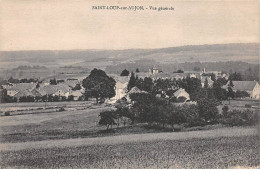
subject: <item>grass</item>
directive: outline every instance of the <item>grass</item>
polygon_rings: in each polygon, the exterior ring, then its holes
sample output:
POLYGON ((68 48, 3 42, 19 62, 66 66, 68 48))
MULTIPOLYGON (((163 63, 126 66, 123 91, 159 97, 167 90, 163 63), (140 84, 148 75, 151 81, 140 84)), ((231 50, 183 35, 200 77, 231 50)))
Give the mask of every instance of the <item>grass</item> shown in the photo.
MULTIPOLYGON (((17 144, 21 147, 28 142, 26 147, 19 149, 4 149, 0 152, 1 160, 0 164, 1 168, 218 168, 253 167, 259 166, 259 160, 257 156, 257 148, 259 141, 258 136, 250 134, 252 128, 248 127, 226 128, 221 125, 198 127, 187 129, 184 131, 195 130, 205 130, 203 131, 193 131, 197 133, 186 132, 172 133, 162 133, 163 131, 150 128, 142 124, 115 128, 110 132, 105 131, 106 126, 100 126, 96 125, 99 119, 98 114, 104 110, 110 109, 110 107, 98 106, 92 106, 92 108, 70 111, 29 114, 13 116, 4 116, 0 117, 0 142, 8 145, 17 144), (38 148, 33 141, 43 141, 38 148), (102 144, 96 144, 93 139, 101 140, 102 144), (103 138, 94 138, 90 139, 90 137, 102 137, 103 138), (46 146, 54 143, 53 147, 46 146), (191 139, 195 135, 199 137, 191 139), (184 142, 183 137, 188 138, 184 142), (244 133, 242 137, 239 132, 244 133), (232 134, 235 130, 237 134, 232 134), (81 140, 78 138, 86 138, 81 140), (62 139, 68 139, 67 141, 62 139)), ((73 104, 66 104, 66 108, 73 108, 85 105, 78 103, 73 104)), ((26 105, 36 108, 41 108, 35 104, 26 105)))
POLYGON ((128 143, 109 145, 111 144, 100 145, 82 146, 78 147, 56 148, 29 149, 18 151, 9 151, 1 152, 1 160, 0 164, 1 168, 125 168, 206 168, 221 168, 252 167, 254 168, 259 167, 258 148, 259 139, 258 136, 243 136, 239 137, 224 137, 212 139, 195 139, 182 141, 174 140, 155 141, 128 143))
POLYGON ((56 112, 36 114, 24 115, 0 117, 0 123, 1 121, 0 130, 0 142, 18 142, 35 141, 53 139, 75 138, 80 137, 86 137, 90 135, 94 132, 94 136, 99 131, 106 128, 102 126, 95 126, 98 122, 99 118, 98 116, 101 111, 108 109, 108 107, 99 107, 96 109, 88 109, 76 111, 70 111, 56 112))

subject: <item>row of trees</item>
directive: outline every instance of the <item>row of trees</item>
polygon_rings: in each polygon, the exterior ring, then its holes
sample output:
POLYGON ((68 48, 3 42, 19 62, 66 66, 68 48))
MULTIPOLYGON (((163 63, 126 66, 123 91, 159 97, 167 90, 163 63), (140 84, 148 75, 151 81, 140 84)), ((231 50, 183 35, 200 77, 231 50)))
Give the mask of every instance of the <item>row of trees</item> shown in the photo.
POLYGON ((7 81, 10 83, 29 83, 34 82, 34 83, 38 82, 38 79, 29 78, 31 79, 24 78, 22 79, 17 79, 10 77, 7 81))
MULTIPOLYGON (((228 80, 224 78, 219 78, 215 80, 211 88, 209 86, 207 78, 204 83, 204 88, 202 88, 201 84, 201 80, 197 78, 192 78, 188 77, 183 79, 175 80, 177 79, 158 79, 154 81, 150 78, 146 77, 144 79, 140 78, 132 72, 131 75, 127 88, 129 92, 133 87, 137 87, 142 90, 150 93, 155 95, 158 93, 165 92, 170 98, 176 90, 176 88, 182 88, 186 90, 189 94, 192 101, 197 101, 200 96, 205 95, 205 91, 206 91, 209 97, 213 99, 215 99, 219 101, 227 100, 229 98, 233 99, 234 98, 249 97, 250 95, 245 91, 240 91, 234 92, 233 90, 233 86, 232 79, 230 79, 230 85, 227 90, 222 88, 223 86, 227 84, 228 80)), ((236 76, 238 75, 237 73, 236 76)))
POLYGON ((136 93, 130 94, 130 97, 133 102, 133 104, 129 106, 124 100, 120 100, 116 106, 117 110, 106 111, 100 113, 100 118, 99 125, 106 125, 108 129, 114 125, 119 126, 120 122, 124 125, 129 121, 130 124, 141 123, 147 123, 151 127, 173 129, 177 129, 173 126, 177 125, 181 125, 185 127, 204 126, 204 125, 220 123, 227 125, 236 126, 249 125, 253 125, 257 124, 259 120, 257 113, 253 113, 253 111, 248 110, 244 111, 238 110, 233 110, 229 111, 228 106, 224 106, 220 114, 217 107, 219 104, 219 102, 209 97, 208 90, 205 89, 205 95, 198 100, 196 104, 189 105, 177 106, 171 103, 165 99, 155 97, 154 95, 147 93, 136 93))
POLYGON ((140 78, 132 72, 131 75, 127 88, 129 90, 134 87, 138 87, 140 89, 155 95, 160 92, 166 92, 167 95, 171 97, 176 89, 177 88, 182 88, 186 90, 190 95, 190 97, 192 101, 196 101, 205 90, 206 89, 209 94, 214 98, 220 101, 228 99, 227 98, 227 92, 226 90, 221 87, 227 83, 228 82, 224 78, 220 78, 215 81, 212 88, 209 88, 208 82, 206 78, 203 89, 201 85, 201 80, 197 78, 192 78, 188 77, 183 79, 175 80, 177 79, 158 79, 154 81, 150 78, 146 77, 144 79, 140 78))
MULTIPOLYGON (((124 69, 121 73, 120 76, 129 76, 130 72, 128 70, 124 69)), ((137 73, 139 73, 140 72, 138 68, 134 71, 137 73)))
POLYGON ((107 130, 111 125, 119 124, 119 120, 125 119, 125 118, 130 120, 132 124, 135 123, 148 123, 148 125, 155 125, 165 127, 170 125, 172 129, 175 124, 181 124, 187 126, 202 126, 210 123, 214 123, 218 120, 218 115, 217 102, 213 99, 204 98, 198 101, 197 105, 191 105, 177 106, 169 102, 164 99, 158 98, 151 94, 141 93, 134 93, 130 95, 130 99, 134 102, 132 106, 127 106, 121 104, 117 106, 117 110, 113 111, 104 112, 100 114, 100 124, 107 125, 107 130))

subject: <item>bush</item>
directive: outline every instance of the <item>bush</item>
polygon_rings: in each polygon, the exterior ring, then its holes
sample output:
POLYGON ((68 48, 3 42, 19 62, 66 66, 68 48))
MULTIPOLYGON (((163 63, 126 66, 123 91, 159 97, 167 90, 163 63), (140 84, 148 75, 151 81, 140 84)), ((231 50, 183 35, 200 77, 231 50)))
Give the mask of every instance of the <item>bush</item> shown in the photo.
POLYGON ((221 123, 232 126, 240 126, 253 125, 258 123, 258 118, 257 114, 250 110, 246 110, 242 111, 243 110, 233 110, 226 113, 228 114, 225 115, 223 114, 221 119, 220 120, 221 123))
POLYGON ((10 112, 5 112, 4 115, 6 116, 10 116, 10 112))
POLYGON ((182 103, 186 101, 186 97, 182 96, 181 96, 177 98, 177 102, 180 103, 182 103))
POLYGON ((223 115, 227 115, 229 108, 226 104, 222 109, 222 111, 223 115))
POLYGON ((60 112, 65 111, 64 107, 61 107, 61 109, 60 107, 58 111, 60 112))
POLYGON ((169 101, 172 102, 176 103, 177 102, 177 98, 174 96, 172 97, 171 97, 169 101))
POLYGON ((245 104, 246 109, 247 108, 251 108, 253 106, 249 104, 245 104))
POLYGON ((241 98, 250 97, 250 94, 248 92, 244 91, 236 91, 235 94, 236 99, 237 98, 241 98))

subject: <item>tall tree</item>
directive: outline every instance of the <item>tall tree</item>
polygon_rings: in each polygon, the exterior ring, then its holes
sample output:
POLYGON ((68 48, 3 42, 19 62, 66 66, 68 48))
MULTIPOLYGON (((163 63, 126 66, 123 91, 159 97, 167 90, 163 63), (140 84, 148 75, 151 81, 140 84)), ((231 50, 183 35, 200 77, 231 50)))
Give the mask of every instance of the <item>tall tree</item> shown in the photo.
POLYGON ((209 99, 205 98, 207 99, 201 99, 199 100, 197 106, 198 104, 198 109, 201 120, 202 118, 205 122, 205 124, 208 122, 212 122, 216 120, 217 119, 218 111, 217 106, 217 102, 213 99, 209 99))
POLYGON ((150 93, 152 92, 153 88, 153 82, 151 78, 149 77, 145 77, 144 80, 144 91, 146 91, 150 93))
POLYGON ((204 88, 208 88, 209 86, 207 77, 204 82, 204 88))
POLYGON ((54 79, 50 79, 50 85, 57 85, 57 82, 55 78, 54 79))
POLYGON ((230 99, 233 99, 235 96, 235 94, 231 86, 228 86, 228 89, 227 96, 229 100, 229 105, 230 103, 230 99))
POLYGON ((227 91, 225 89, 221 88, 224 84, 223 85, 222 80, 218 80, 220 79, 216 80, 213 84, 213 90, 215 97, 218 101, 222 101, 227 99, 227 91))
POLYGON ((88 77, 83 80, 83 87, 86 88, 86 92, 85 95, 96 98, 97 103, 98 103, 100 98, 102 100, 106 98, 111 98, 115 96, 115 87, 116 81, 112 78, 106 75, 106 74, 103 70, 97 69, 93 69, 88 77))
POLYGON ((216 80, 216 76, 213 72, 211 75, 211 80, 215 82, 216 80))
POLYGON ((129 81, 127 87, 128 91, 130 91, 135 85, 136 87, 135 83, 136 85, 136 80, 135 76, 133 72, 131 72, 130 80, 129 81))
POLYGON ((234 87, 234 85, 232 79, 230 79, 228 86, 233 87, 234 87))

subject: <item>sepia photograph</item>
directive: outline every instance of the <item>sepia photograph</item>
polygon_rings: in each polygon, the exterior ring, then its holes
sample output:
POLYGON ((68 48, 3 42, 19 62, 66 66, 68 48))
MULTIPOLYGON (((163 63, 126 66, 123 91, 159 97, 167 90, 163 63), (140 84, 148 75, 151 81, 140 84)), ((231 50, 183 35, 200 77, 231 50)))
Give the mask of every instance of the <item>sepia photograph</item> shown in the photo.
POLYGON ((213 169, 260 169, 259 149, 260 87, 259 83, 260 21, 260 0, 252 0, 121 0, 0 0, 0 169, 213 169))

